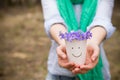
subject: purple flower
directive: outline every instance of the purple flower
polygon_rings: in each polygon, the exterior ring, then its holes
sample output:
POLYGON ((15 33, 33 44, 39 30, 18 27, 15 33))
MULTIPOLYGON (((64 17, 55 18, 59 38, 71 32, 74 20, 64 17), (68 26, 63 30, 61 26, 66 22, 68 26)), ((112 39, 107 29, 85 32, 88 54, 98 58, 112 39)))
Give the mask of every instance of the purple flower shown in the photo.
POLYGON ((71 42, 71 41, 76 40, 86 40, 91 38, 92 37, 92 33, 89 31, 85 32, 85 33, 79 30, 80 31, 72 31, 68 33, 69 32, 63 33, 60 32, 60 35, 59 35, 61 39, 64 39, 71 42))
POLYGON ((87 31, 86 34, 86 39, 90 39, 92 37, 92 33, 89 31, 87 31))
POLYGON ((65 36, 64 34, 60 32, 60 33, 59 35, 62 40, 63 38, 64 40, 65 36))

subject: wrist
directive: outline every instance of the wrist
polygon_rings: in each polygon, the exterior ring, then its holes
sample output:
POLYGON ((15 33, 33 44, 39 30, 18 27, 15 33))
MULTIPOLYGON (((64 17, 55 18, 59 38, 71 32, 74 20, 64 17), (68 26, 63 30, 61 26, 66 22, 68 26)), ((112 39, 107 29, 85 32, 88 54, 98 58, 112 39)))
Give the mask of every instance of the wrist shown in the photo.
POLYGON ((65 45, 65 40, 60 40, 58 43, 58 45, 65 45))
POLYGON ((100 42, 96 39, 88 39, 87 42, 88 46, 89 44, 93 44, 100 45, 100 42))
POLYGON ((90 30, 92 34, 92 38, 90 39, 88 39, 88 43, 97 44, 95 45, 100 45, 100 43, 104 40, 106 33, 105 29, 101 27, 97 26, 99 27, 95 27, 90 30))
POLYGON ((60 32, 65 33, 66 31, 66 29, 64 25, 59 23, 57 23, 53 25, 52 26, 50 29, 50 33, 52 37, 56 42, 58 45, 65 45, 65 40, 61 39, 59 35, 60 35, 60 32))

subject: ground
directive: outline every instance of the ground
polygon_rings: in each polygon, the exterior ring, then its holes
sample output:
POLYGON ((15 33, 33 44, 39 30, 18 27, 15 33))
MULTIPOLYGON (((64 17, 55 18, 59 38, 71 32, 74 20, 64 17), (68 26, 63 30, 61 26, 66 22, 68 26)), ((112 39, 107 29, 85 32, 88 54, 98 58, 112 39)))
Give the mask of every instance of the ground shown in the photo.
MULTIPOLYGON (((44 20, 43 19, 43 15, 40 7, 38 6, 31 8, 22 8, 20 7, 7 9, 5 10, 0 10, 0 80, 44 80, 45 77, 47 73, 47 59, 48 53, 50 46, 50 41, 48 37, 46 36, 43 25, 44 20)), ((120 35, 120 29, 117 29, 116 31, 111 38, 104 42, 105 44, 104 48, 105 48, 108 59, 110 63, 110 68, 112 76, 112 80, 120 80, 120 65, 119 61, 120 55, 120 38, 119 33, 120 35)), ((120 25, 119 21, 117 24, 118 19, 116 15, 119 15, 120 17, 119 13, 114 13, 113 24, 114 22, 115 26, 120 26, 120 25)))

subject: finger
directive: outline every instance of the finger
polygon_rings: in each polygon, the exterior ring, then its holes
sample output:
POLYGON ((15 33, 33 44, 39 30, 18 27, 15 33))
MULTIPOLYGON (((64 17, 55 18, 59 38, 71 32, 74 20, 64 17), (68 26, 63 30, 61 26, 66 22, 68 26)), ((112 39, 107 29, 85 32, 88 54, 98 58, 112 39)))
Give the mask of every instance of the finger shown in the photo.
POLYGON ((75 69, 77 67, 73 66, 72 66, 68 69, 71 71, 75 69))
POLYGON ((85 64, 89 64, 91 61, 91 57, 93 53, 93 48, 91 46, 87 46, 86 57, 86 59, 85 64))
POLYGON ((83 74, 87 72, 89 70, 81 70, 80 68, 76 68, 71 72, 74 74, 83 74))
POLYGON ((81 74, 87 73, 89 71, 87 70, 81 70, 81 74))
POLYGON ((91 56, 93 52, 93 48, 91 46, 87 46, 87 51, 88 55, 86 55, 90 57, 91 56))
POLYGON ((86 70, 87 71, 93 68, 93 65, 91 64, 87 64, 89 65, 83 65, 81 66, 81 70, 86 70))
POLYGON ((74 68, 76 69, 72 70, 72 73, 75 74, 81 73, 81 72, 80 68, 74 68))
POLYGON ((73 63, 67 63, 63 65, 63 67, 71 71, 75 68, 75 64, 73 63))
POLYGON ((80 68, 80 65, 74 64, 73 68, 72 66, 70 70, 72 71, 76 68, 80 68))
POLYGON ((77 73, 83 74, 88 72, 88 70, 82 70, 82 69, 77 73))
POLYGON ((98 62, 98 58, 97 60, 86 65, 81 65, 80 69, 81 67, 81 70, 88 70, 86 71, 93 69, 96 65, 98 62))
POLYGON ((76 69, 77 68, 80 68, 80 65, 79 64, 75 64, 76 69))
POLYGON ((56 48, 58 49, 56 50, 59 58, 61 58, 65 59, 66 57, 66 55, 64 51, 63 50, 64 47, 60 46, 56 48))
POLYGON ((91 59, 90 54, 87 50, 86 54, 86 58, 85 65, 89 64, 90 62, 91 64, 91 59))
POLYGON ((73 64, 75 63, 67 62, 62 62, 58 64, 62 65, 60 66, 68 69, 70 68, 75 65, 73 64))
POLYGON ((60 67, 62 67, 66 68, 65 65, 66 67, 69 63, 68 64, 68 59, 63 59, 59 57, 58 58, 58 63, 60 67))
POLYGON ((98 59, 99 53, 99 48, 96 48, 93 53, 92 58, 91 56, 93 62, 94 61, 97 59, 98 59))

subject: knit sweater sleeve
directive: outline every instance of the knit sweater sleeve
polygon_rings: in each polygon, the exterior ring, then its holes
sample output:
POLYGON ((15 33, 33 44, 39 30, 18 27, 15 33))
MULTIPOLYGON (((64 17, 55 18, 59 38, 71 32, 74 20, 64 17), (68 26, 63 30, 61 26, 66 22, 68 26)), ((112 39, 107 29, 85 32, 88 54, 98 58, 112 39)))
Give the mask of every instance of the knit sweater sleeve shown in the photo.
POLYGON ((105 29, 107 33, 106 38, 110 38, 114 31, 115 31, 115 26, 114 28, 111 22, 112 12, 113 12, 114 0, 99 0, 99 1, 96 14, 93 21, 87 29, 89 30, 94 27, 98 25, 99 25, 105 29))
POLYGON ((60 23, 64 24, 64 21, 60 15, 59 11, 58 10, 56 0, 41 0, 43 12, 44 18, 44 24, 45 30, 48 36, 51 38, 50 32, 49 31, 51 26, 56 23, 60 23))

